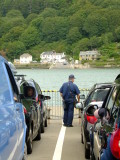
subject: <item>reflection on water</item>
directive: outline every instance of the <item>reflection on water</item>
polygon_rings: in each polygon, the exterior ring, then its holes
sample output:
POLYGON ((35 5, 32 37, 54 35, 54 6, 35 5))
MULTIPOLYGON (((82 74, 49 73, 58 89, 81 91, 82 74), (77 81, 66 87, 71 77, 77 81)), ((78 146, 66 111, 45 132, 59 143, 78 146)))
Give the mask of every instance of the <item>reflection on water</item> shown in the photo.
POLYGON ((75 81, 76 84, 81 88, 91 88, 92 85, 96 83, 103 82, 110 82, 114 81, 114 80, 119 73, 120 75, 120 69, 80 69, 54 69, 50 70, 46 69, 19 69, 18 72, 19 74, 23 74, 27 75, 26 78, 27 79, 33 78, 36 82, 38 82, 42 89, 42 90, 47 89, 59 90, 59 89, 63 82, 65 82, 68 80, 68 76, 71 74, 74 74, 76 78, 75 81))

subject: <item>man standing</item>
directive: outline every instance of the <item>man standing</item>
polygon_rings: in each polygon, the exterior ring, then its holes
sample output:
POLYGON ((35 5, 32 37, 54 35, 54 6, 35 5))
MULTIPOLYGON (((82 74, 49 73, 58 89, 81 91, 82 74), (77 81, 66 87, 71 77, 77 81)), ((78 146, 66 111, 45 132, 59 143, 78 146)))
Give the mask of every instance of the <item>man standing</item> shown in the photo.
POLYGON ((63 84, 61 88, 60 89, 60 94, 63 100, 64 114, 63 120, 64 124, 64 126, 71 127, 73 127, 72 122, 73 121, 74 107, 76 99, 76 95, 77 97, 77 101, 80 102, 80 92, 76 84, 74 84, 74 79, 75 79, 74 75, 70 75, 69 77, 69 81, 63 84))

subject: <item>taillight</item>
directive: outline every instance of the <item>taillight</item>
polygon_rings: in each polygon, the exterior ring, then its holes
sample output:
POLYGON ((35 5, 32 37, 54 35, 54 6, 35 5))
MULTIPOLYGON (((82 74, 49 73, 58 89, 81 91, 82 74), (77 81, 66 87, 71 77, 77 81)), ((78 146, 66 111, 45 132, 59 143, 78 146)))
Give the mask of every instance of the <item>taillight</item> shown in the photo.
POLYGON ((26 108, 24 106, 24 114, 28 113, 27 112, 26 108))
POLYGON ((36 102, 38 102, 38 95, 36 98, 36 102))
POLYGON ((97 118, 94 116, 92 116, 86 115, 86 118, 89 123, 93 124, 97 122, 97 118))
POLYGON ((110 141, 110 145, 111 151, 114 157, 118 159, 120 159, 120 129, 117 129, 116 131, 112 133, 110 141))

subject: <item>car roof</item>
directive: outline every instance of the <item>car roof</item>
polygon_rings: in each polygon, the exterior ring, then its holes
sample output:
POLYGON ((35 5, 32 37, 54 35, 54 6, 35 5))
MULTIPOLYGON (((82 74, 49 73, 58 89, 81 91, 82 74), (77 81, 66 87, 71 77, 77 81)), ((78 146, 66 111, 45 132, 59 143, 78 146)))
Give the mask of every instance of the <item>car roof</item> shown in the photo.
POLYGON ((93 87, 94 89, 99 88, 107 88, 108 86, 108 88, 112 87, 114 83, 110 82, 111 83, 96 83, 93 87))

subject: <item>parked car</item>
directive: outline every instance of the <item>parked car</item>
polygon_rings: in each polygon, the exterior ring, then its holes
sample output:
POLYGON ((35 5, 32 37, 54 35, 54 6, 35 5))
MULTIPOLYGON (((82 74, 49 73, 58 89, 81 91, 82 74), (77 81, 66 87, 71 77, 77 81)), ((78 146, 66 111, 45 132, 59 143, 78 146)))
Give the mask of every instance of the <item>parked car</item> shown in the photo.
POLYGON ((51 99, 49 98, 51 97, 42 95, 42 92, 40 87, 37 82, 36 82, 32 79, 31 79, 27 81, 30 85, 34 87, 36 91, 36 102, 39 102, 41 109, 41 133, 44 133, 45 129, 44 131, 44 127, 47 127, 47 107, 45 101, 46 100, 51 99))
POLYGON ((89 135, 90 127, 94 125, 97 120, 93 114, 95 110, 101 107, 102 107, 102 105, 104 101, 108 95, 110 90, 112 86, 112 84, 110 83, 101 83, 99 84, 95 84, 90 91, 87 97, 84 102, 81 103, 82 116, 81 119, 81 143, 84 143, 85 149, 85 158, 90 158, 90 140, 89 135))
POLYGON ((108 97, 104 107, 97 111, 100 117, 96 123, 94 127, 91 127, 90 131, 91 153, 90 159, 93 160, 115 160, 120 160, 120 76, 116 81, 108 97))
POLYGON ((26 98, 22 99, 22 102, 24 106, 24 111, 27 127, 26 143, 27 145, 27 153, 30 154, 32 153, 33 145, 32 147, 32 142, 34 139, 39 140, 41 139, 41 110, 40 106, 38 102, 36 102, 36 91, 34 87, 30 86, 28 82, 25 80, 24 75, 17 75, 15 76, 16 78, 17 84, 20 91, 20 93, 24 93, 25 91, 25 95, 26 94, 28 98, 26 98), (27 92, 26 88, 29 86, 30 88, 31 89, 27 92), (34 94, 31 94, 32 93, 34 94))
POLYGON ((8 63, 4 58, 0 56, 0 159, 3 160, 9 160, 7 159, 16 160, 25 160, 26 156, 26 145, 25 141, 26 133, 26 126, 24 114, 23 110, 23 106, 21 103, 21 95, 20 95, 12 72, 8 63))

